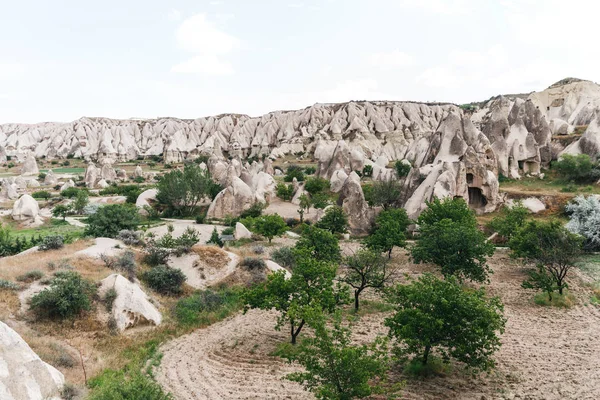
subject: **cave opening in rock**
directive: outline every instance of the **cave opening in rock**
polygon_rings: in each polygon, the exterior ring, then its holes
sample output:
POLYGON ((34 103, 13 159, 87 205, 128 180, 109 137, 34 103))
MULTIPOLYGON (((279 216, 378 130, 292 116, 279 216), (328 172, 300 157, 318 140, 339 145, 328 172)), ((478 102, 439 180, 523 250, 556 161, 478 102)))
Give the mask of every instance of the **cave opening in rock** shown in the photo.
POLYGON ((470 173, 467 173, 466 176, 467 184, 471 185, 472 184, 473 184, 474 179, 474 175, 470 173))
POLYGON ((475 208, 485 207, 486 206, 488 202, 486 198, 483 194, 481 189, 477 187, 469 187, 468 189, 469 201, 469 205, 475 208))

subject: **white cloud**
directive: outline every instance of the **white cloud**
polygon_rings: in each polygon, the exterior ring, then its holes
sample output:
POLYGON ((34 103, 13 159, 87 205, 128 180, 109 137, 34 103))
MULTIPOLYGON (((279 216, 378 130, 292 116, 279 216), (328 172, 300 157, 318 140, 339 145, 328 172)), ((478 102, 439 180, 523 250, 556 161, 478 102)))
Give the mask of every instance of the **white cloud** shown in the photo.
POLYGON ((459 87, 464 80, 460 77, 450 68, 442 66, 438 66, 436 67, 429 68, 416 77, 416 83, 425 85, 429 87, 438 88, 454 89, 459 87))
POLYGON ((380 52, 371 54, 368 58, 370 66, 386 70, 400 68, 410 66, 415 64, 415 59, 410 55, 406 53, 397 50, 389 52, 380 52))
POLYGON ((0 80, 10 80, 20 78, 24 76, 26 68, 24 65, 17 63, 4 63, 0 62, 0 80))
POLYGON ((288 7, 293 8, 303 8, 304 6, 304 4, 302 3, 292 3, 288 4, 288 7))
POLYGON ((440 14, 455 15, 461 15, 470 13, 473 2, 465 0, 402 0, 401 4, 408 7, 416 8, 420 8, 428 12, 440 14))
POLYGON ((230 53, 239 46, 239 40, 235 37, 219 29, 215 24, 208 20, 206 14, 196 14, 182 22, 177 30, 176 35, 177 44, 179 48, 195 55, 189 60, 172 67, 171 71, 181 73, 195 73, 211 75, 228 75, 234 72, 232 65, 227 60, 223 60, 222 57, 230 53))
POLYGON ((168 14, 168 19, 171 21, 179 21, 181 18, 181 14, 179 10, 175 9, 171 9, 168 14))

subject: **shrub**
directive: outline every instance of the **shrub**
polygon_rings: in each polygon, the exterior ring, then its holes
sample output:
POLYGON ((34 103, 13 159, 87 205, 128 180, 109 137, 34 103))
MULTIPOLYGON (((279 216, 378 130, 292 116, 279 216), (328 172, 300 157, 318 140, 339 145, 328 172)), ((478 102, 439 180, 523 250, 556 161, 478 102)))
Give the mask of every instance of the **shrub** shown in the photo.
POLYGON ((176 295, 182 293, 182 286, 186 279, 187 279, 185 275, 181 270, 168 267, 164 265, 160 265, 150 269, 142 274, 142 278, 148 285, 152 289, 159 293, 167 295, 176 295))
POLYGON ((293 196, 293 186, 288 184, 282 183, 278 183, 276 187, 276 192, 277 196, 281 198, 282 200, 287 201, 291 200, 293 196))
POLYGON ((131 204, 135 204, 139 196, 142 192, 143 188, 137 185, 118 185, 114 184, 98 192, 102 195, 118 195, 126 197, 126 203, 131 204))
POLYGON ((188 216, 194 214, 197 205, 203 197, 212 194, 214 184, 208 171, 195 164, 186 164, 183 170, 174 170, 164 175, 158 183, 156 199, 161 206, 165 207, 165 211, 166 215, 188 216))
POLYGON ((331 203, 331 199, 329 198, 328 194, 322 192, 314 194, 311 198, 311 203, 314 208, 319 209, 323 209, 327 207, 331 203))
POLYGON ((133 181, 137 183, 141 183, 140 184, 145 182, 145 178, 141 176, 136 176, 138 177, 133 178, 133 181))
POLYGON ((64 221, 65 220, 67 215, 68 215, 71 210, 71 208, 72 207, 61 204, 57 204, 52 210, 52 215, 56 218, 62 217, 64 221))
POLYGON ((161 247, 157 246, 155 240, 149 240, 144 250, 143 262, 151 267, 155 267, 161 265, 166 265, 171 254, 169 250, 161 247))
POLYGON ((398 178, 402 178, 407 176, 411 169, 411 164, 407 163, 400 160, 395 162, 394 167, 395 170, 398 178))
POLYGON ((43 278, 44 274, 42 271, 37 270, 33 270, 18 276, 16 278, 17 281, 26 283, 30 283, 34 281, 39 280, 43 278))
POLYGON ((64 247, 64 237, 60 235, 49 235, 44 237, 42 242, 38 246, 39 250, 45 251, 52 250, 60 249, 60 248, 64 247))
POLYGON ((507 241, 511 238, 514 233, 524 225, 529 214, 529 210, 522 205, 522 202, 517 202, 510 207, 506 206, 503 207, 501 215, 496 217, 489 223, 489 227, 507 241))
POLYGON ((140 234, 138 232, 131 230, 124 229, 124 230, 119 231, 118 235, 117 235, 116 239, 123 241, 123 243, 129 246, 135 245, 139 245, 141 242, 140 234))
POLYGON ((560 159, 553 164, 554 168, 561 177, 569 181, 584 182, 590 182, 598 180, 600 176, 600 168, 591 159, 587 154, 572 155, 568 154, 563 154, 560 159))
POLYGON ((126 251, 120 255, 112 256, 108 256, 104 254, 101 255, 101 260, 105 263, 106 267, 112 270, 123 273, 127 276, 129 280, 133 282, 136 276, 136 272, 137 268, 135 260, 135 254, 131 251, 126 251))
POLYGON ((252 250, 254 253, 259 255, 264 253, 264 247, 260 245, 257 245, 252 247, 252 250))
POLYGON ((587 198, 583 196, 578 196, 568 204, 565 208, 570 217, 570 221, 567 223, 566 227, 570 232, 578 234, 584 237, 585 241, 584 245, 586 250, 596 250, 600 249, 600 199, 596 196, 588 196, 587 198))
POLYGON ((110 288, 105 293, 103 301, 107 312, 111 312, 112 310, 113 304, 117 297, 117 293, 115 289, 114 288, 110 288))
POLYGON ((365 245, 370 249, 388 253, 388 258, 391 258, 391 254, 394 246, 403 247, 406 245, 406 231, 408 226, 411 222, 408 218, 405 209, 389 209, 381 211, 376 218, 375 223, 369 235, 365 240, 365 245))
MULTIPOLYGON (((265 204, 264 204, 260 202, 255 202, 250 208, 244 211, 240 214, 240 219, 249 217, 254 218, 261 216, 263 211, 265 208, 265 204)), ((234 224, 231 225, 235 225, 235 222, 234 224)))
POLYGON ((391 180, 375 181, 371 187, 369 196, 372 204, 375 205, 381 205, 385 209, 397 206, 400 200, 402 192, 402 186, 398 180, 394 179, 389 179, 391 180))
POLYGON ((240 292, 237 290, 226 288, 217 291, 210 289, 196 292, 192 296, 179 300, 174 308, 174 314, 177 321, 181 324, 187 326, 211 323, 224 318, 240 308, 240 292))
POLYGON ((31 196, 34 198, 39 199, 48 199, 52 197, 51 193, 47 191, 41 190, 43 191, 39 191, 33 192, 31 196))
POLYGON ((370 165, 365 165, 363 168, 362 172, 362 176, 367 177, 372 177, 373 173, 373 167, 370 165))
POLYGON ((216 227, 214 227, 211 236, 207 242, 205 243, 208 244, 214 244, 220 246, 218 247, 223 247, 224 245, 223 241, 221 239, 216 227))
POLYGON ((304 174, 308 175, 312 175, 315 174, 316 170, 316 168, 311 166, 304 168, 304 174))
POLYGON ((332 206, 327 209, 324 216, 319 221, 316 225, 318 228, 325 229, 329 231, 334 234, 341 234, 347 232, 348 224, 348 219, 343 210, 341 206, 332 206))
POLYGON ((127 376, 121 372, 109 371, 110 372, 97 379, 89 383, 93 393, 87 398, 90 400, 127 400, 131 399, 158 400, 173 400, 172 396, 164 393, 160 385, 149 377, 139 372, 135 372, 132 376, 127 376))
POLYGON ((82 190, 75 187, 71 187, 64 190, 60 193, 62 197, 67 198, 73 198, 82 190))
POLYGON ((7 290, 20 290, 20 286, 17 284, 4 279, 0 279, 0 289, 7 290))
POLYGON ((242 260, 241 265, 246 267, 251 270, 257 270, 265 268, 265 263, 263 259, 250 257, 246 257, 242 260))
POLYGON ((38 175, 38 179, 41 181, 45 180, 45 179, 47 175, 46 173, 40 172, 38 175))
POLYGON ((207 217, 206 213, 201 213, 195 217, 195 222, 198 224, 203 224, 205 223, 206 215, 207 217))
POLYGON ((33 296, 30 302, 30 308, 39 316, 66 318, 73 317, 83 312, 91 309, 92 299, 96 292, 96 287, 92 283, 85 280, 77 273, 72 271, 65 271, 56 273, 50 284, 50 288, 46 289, 39 293, 33 296))
POLYGON ((284 181, 287 182, 292 182, 294 178, 296 178, 298 182, 304 181, 304 174, 303 170, 300 166, 296 165, 290 165, 287 169, 286 174, 284 177, 284 181))
POLYGON ((134 205, 123 204, 113 204, 100 207, 96 213, 89 216, 87 220, 88 225, 85 230, 85 234, 95 237, 105 237, 114 238, 123 230, 136 230, 140 222, 138 212, 134 205))
POLYGON ((323 178, 317 177, 309 177, 305 183, 304 188, 307 192, 313 196, 318 193, 322 193, 329 188, 329 181, 323 178))
POLYGON ((79 214, 83 213, 83 212, 85 208, 89 203, 89 196, 88 192, 84 190, 80 190, 75 197, 75 201, 73 202, 72 207, 75 212, 79 214))
POLYGON ((281 266, 285 268, 292 269, 295 265, 295 257, 292 248, 288 247, 280 247, 280 248, 273 250, 270 257, 275 262, 281 266))
POLYGON ((284 234, 287 230, 287 226, 285 222, 281 216, 276 214, 272 215, 261 216, 255 219, 254 224, 254 228, 257 233, 267 238, 270 244, 273 237, 280 236, 284 234))
POLYGON ((233 235, 235 231, 234 227, 228 227, 224 229, 223 228, 222 235, 233 235))

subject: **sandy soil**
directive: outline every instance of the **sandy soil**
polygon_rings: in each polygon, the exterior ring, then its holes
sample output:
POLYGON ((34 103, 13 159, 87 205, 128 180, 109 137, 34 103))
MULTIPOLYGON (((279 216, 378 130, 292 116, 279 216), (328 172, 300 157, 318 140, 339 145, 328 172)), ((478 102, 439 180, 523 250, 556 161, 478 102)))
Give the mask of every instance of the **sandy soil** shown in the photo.
MULTIPOLYGON (((300 217, 298 213, 299 206, 290 202, 283 201, 277 198, 275 198, 269 203, 268 207, 264 210, 264 214, 277 214, 286 219, 288 218, 299 219, 300 217)), ((312 207, 308 212, 304 214, 304 219, 308 220, 315 221, 323 214, 323 210, 318 210, 312 207)))
POLYGON ((205 289, 225 279, 234 272, 239 262, 239 256, 233 253, 219 250, 227 258, 227 262, 223 265, 206 262, 206 258, 201 246, 198 250, 180 257, 172 257, 169 261, 169 266, 180 269, 187 277, 186 283, 196 289, 205 289))
MULTIPOLYGON (((429 378, 425 380, 409 380, 402 392, 402 399, 595 399, 600 398, 600 307, 589 304, 590 290, 581 284, 586 278, 575 270, 571 281, 572 292, 578 297, 578 305, 566 310, 536 306, 532 301, 532 292, 522 289, 520 285, 525 276, 524 269, 504 252, 500 252, 490 261, 494 271, 488 291, 502 298, 508 320, 501 350, 496 354, 497 368, 488 374, 473 377, 456 365, 448 376, 429 378)), ((278 343, 287 340, 287 331, 278 332, 273 329, 275 322, 275 314, 255 310, 245 315, 239 315, 176 340, 163 348, 164 356, 157 374, 158 381, 178 399, 292 399, 313 398, 295 384, 281 379, 292 367, 269 355, 278 343)), ((382 328, 383 314, 371 314, 363 318, 354 331, 359 341, 364 341, 386 331, 382 328)), ((394 254, 393 260, 406 272, 414 276, 432 268, 409 264, 405 255, 394 254)), ((393 382, 407 379, 397 370, 390 375, 393 382)))
POLYGON ((168 232, 167 224, 171 224, 173 227, 173 237, 178 237, 189 227, 193 228, 199 233, 200 237, 199 243, 202 244, 209 240, 215 226, 220 234, 225 227, 220 225, 200 224, 195 223, 195 221, 191 220, 165 219, 166 224, 158 226, 148 229, 148 232, 153 232, 158 238, 168 232))

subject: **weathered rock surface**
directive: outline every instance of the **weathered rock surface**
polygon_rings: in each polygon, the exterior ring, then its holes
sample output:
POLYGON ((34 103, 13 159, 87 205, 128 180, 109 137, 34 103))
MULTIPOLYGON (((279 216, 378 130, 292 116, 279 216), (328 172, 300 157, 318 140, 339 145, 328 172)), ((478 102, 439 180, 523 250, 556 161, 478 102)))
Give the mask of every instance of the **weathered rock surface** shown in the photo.
POLYGON ((58 184, 58 178, 51 169, 49 170, 48 170, 44 179, 44 185, 47 186, 54 186, 58 184))
POLYGON ((252 237, 252 232, 249 231, 242 223, 238 222, 237 221, 235 228, 234 236, 236 240, 243 239, 251 239, 252 237))
POLYGON ((148 189, 141 193, 138 197, 136 201, 136 207, 140 208, 144 208, 146 206, 151 206, 150 202, 155 200, 157 195, 158 191, 157 189, 148 189))
POLYGON ((60 392, 65 382, 63 374, 53 367, 43 361, 39 357, 20 336, 4 322, 0 321, 0 398, 4 400, 57 400, 61 399, 60 392))
POLYGON ((337 205, 341 206, 348 217, 348 222, 351 230, 356 233, 367 233, 371 227, 374 219, 374 210, 369 207, 365 199, 360 182, 360 177, 353 171, 345 181, 341 190, 337 205))
POLYGON ((117 294, 113 303, 111 315, 115 319, 117 328, 121 332, 125 330, 136 326, 149 324, 157 326, 162 322, 162 316, 155 306, 150 302, 148 297, 138 284, 130 281, 121 275, 117 274, 112 274, 101 281, 101 286, 99 291, 101 296, 105 294, 109 289, 114 288, 117 294))
POLYGON ((26 158, 21 168, 21 175, 28 176, 33 175, 37 175, 39 174, 39 170, 38 168, 36 159, 34 154, 33 153, 29 153, 26 158))
POLYGON ((40 218, 39 213, 40 209, 38 203, 34 198, 27 194, 25 194, 18 199, 13 205, 12 218, 17 221, 35 221, 40 218))

